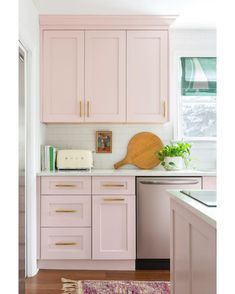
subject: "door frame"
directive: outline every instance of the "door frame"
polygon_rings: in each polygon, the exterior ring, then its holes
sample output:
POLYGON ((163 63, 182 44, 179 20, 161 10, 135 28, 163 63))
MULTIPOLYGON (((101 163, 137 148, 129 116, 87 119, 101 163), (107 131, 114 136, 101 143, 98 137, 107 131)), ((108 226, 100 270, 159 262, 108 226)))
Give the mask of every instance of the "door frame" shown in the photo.
POLYGON ((25 273, 26 277, 34 276, 38 271, 37 265, 36 236, 36 173, 37 163, 39 155, 37 157, 39 147, 37 135, 38 137, 40 134, 39 128, 36 123, 37 119, 39 119, 39 114, 37 117, 37 110, 39 109, 39 105, 37 105, 38 81, 37 81, 38 57, 37 49, 32 43, 25 41, 20 35, 18 45, 25 54, 25 125, 26 127, 25 132, 26 156, 25 171, 26 183, 25 210, 26 220, 25 218, 26 226, 26 231, 25 236, 26 240, 25 245, 26 249, 25 260, 25 273))
POLYGON ((27 144, 28 140, 27 131, 27 125, 28 111, 27 107, 28 101, 28 52, 24 45, 23 45, 21 41, 20 40, 18 46, 19 50, 19 54, 21 50, 22 51, 24 59, 24 93, 25 113, 25 161, 25 276, 27 276, 27 251, 28 253, 27 246, 27 236, 28 232, 27 227, 27 204, 28 186, 27 181, 28 183, 27 164, 28 163, 27 156, 27 144))

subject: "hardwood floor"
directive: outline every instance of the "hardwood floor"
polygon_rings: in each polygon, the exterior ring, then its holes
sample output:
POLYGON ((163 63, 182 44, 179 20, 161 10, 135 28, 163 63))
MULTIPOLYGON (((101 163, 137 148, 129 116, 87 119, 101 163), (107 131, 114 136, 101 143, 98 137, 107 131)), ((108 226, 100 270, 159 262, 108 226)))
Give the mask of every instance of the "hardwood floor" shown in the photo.
POLYGON ((170 275, 169 271, 152 270, 150 271, 145 270, 131 271, 91 271, 69 270, 40 270, 38 274, 31 278, 26 278, 26 294, 52 294, 61 293, 61 286, 62 288, 61 279, 62 277, 75 280, 145 280, 149 280, 170 281, 170 275))

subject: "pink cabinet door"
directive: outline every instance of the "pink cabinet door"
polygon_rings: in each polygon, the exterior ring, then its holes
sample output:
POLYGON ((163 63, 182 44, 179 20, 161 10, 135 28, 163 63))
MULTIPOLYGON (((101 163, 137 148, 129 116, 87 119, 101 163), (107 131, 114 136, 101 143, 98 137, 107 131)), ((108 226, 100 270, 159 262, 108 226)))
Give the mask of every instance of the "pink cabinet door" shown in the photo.
POLYGON ((190 293, 211 294, 216 294, 216 229, 207 223, 182 205, 178 204, 175 200, 171 199, 171 286, 171 294, 186 294, 190 293))
POLYGON ((135 245, 136 241, 135 238, 135 196, 92 196, 92 203, 92 259, 135 259, 135 251, 136 253, 135 245))
POLYGON ((165 122, 167 119, 168 84, 168 31, 128 31, 127 34, 127 122, 150 122, 154 123, 165 122))
POLYGON ((85 31, 85 104, 85 121, 90 122, 124 122, 126 118, 125 114, 126 92, 126 31, 85 31))
POLYGON ((42 65, 41 74, 42 118, 42 122, 80 122, 84 120, 82 116, 84 104, 84 31, 52 31, 44 31, 42 38, 41 67, 42 65))
POLYGON ((213 189, 211 190, 216 190, 216 177, 214 176, 211 177, 207 176, 208 177, 203 177, 203 189, 209 189, 207 190, 213 189))
POLYGON ((67 195, 51 196, 53 195, 46 196, 44 195, 41 199, 41 226, 44 227, 91 227, 91 196, 87 195, 83 196, 73 195, 74 196, 67 195))
POLYGON ((64 259, 91 259, 91 228, 41 228, 41 259, 55 259, 59 260, 64 259))

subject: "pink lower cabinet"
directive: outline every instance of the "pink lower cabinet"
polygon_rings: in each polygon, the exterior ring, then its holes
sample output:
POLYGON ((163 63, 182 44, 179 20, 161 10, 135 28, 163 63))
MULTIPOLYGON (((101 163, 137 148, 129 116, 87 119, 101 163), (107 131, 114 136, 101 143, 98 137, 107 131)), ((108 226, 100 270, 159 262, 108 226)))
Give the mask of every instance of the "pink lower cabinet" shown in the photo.
POLYGON ((42 228, 41 231, 41 255, 42 259, 91 259, 91 228, 42 228))
POLYGON ((135 177, 102 177, 76 176, 70 177, 64 176, 46 176, 37 178, 38 202, 38 225, 37 229, 38 243, 38 268, 43 269, 64 269, 97 270, 134 270, 135 266, 135 257, 136 253, 135 246, 135 177))
POLYGON ((136 250, 135 247, 135 195, 129 195, 127 196, 123 195, 116 196, 111 195, 109 196, 105 195, 101 196, 92 195, 92 202, 92 258, 95 260, 105 260, 109 259, 111 260, 120 259, 118 260, 127 259, 135 259, 136 250))
POLYGON ((51 177, 53 176, 49 176, 47 177, 42 177, 41 180, 41 194, 46 195, 52 195, 50 194, 59 195, 90 195, 91 193, 91 177, 88 176, 84 177, 68 177, 60 176, 62 177, 57 176, 51 177))
POLYGON ((216 228, 209 224, 186 208, 175 201, 176 200, 171 199, 171 280, 172 284, 171 289, 171 294, 216 294, 216 228))
POLYGON ((129 176, 124 177, 120 176, 113 176, 103 177, 95 176, 97 177, 92 177, 92 193, 95 195, 135 195, 135 177, 129 176))
POLYGON ((39 268, 52 268, 52 261, 57 261, 58 263, 57 268, 63 268, 65 261, 84 260, 91 260, 91 177, 87 176, 84 177, 50 176, 45 177, 41 177, 38 181, 38 239, 39 248, 38 253, 39 257, 39 261, 47 262, 47 264, 39 265, 39 268))
POLYGON ((215 190, 216 190, 216 177, 214 176, 205 176, 207 177, 203 177, 203 189, 212 190, 210 189, 215 190))
POLYGON ((48 196, 45 195, 41 197, 41 226, 44 227, 91 227, 91 196, 87 195, 83 196, 66 195, 52 196, 50 195, 48 196))

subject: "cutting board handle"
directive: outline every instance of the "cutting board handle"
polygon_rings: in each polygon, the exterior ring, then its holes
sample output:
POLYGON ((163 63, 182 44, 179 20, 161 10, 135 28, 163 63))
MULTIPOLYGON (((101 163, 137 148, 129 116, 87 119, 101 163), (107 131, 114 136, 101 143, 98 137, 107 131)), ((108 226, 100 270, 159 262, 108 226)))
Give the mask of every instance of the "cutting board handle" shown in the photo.
POLYGON ((124 159, 114 164, 114 168, 117 169, 126 164, 127 164, 127 163, 126 159, 124 159))

